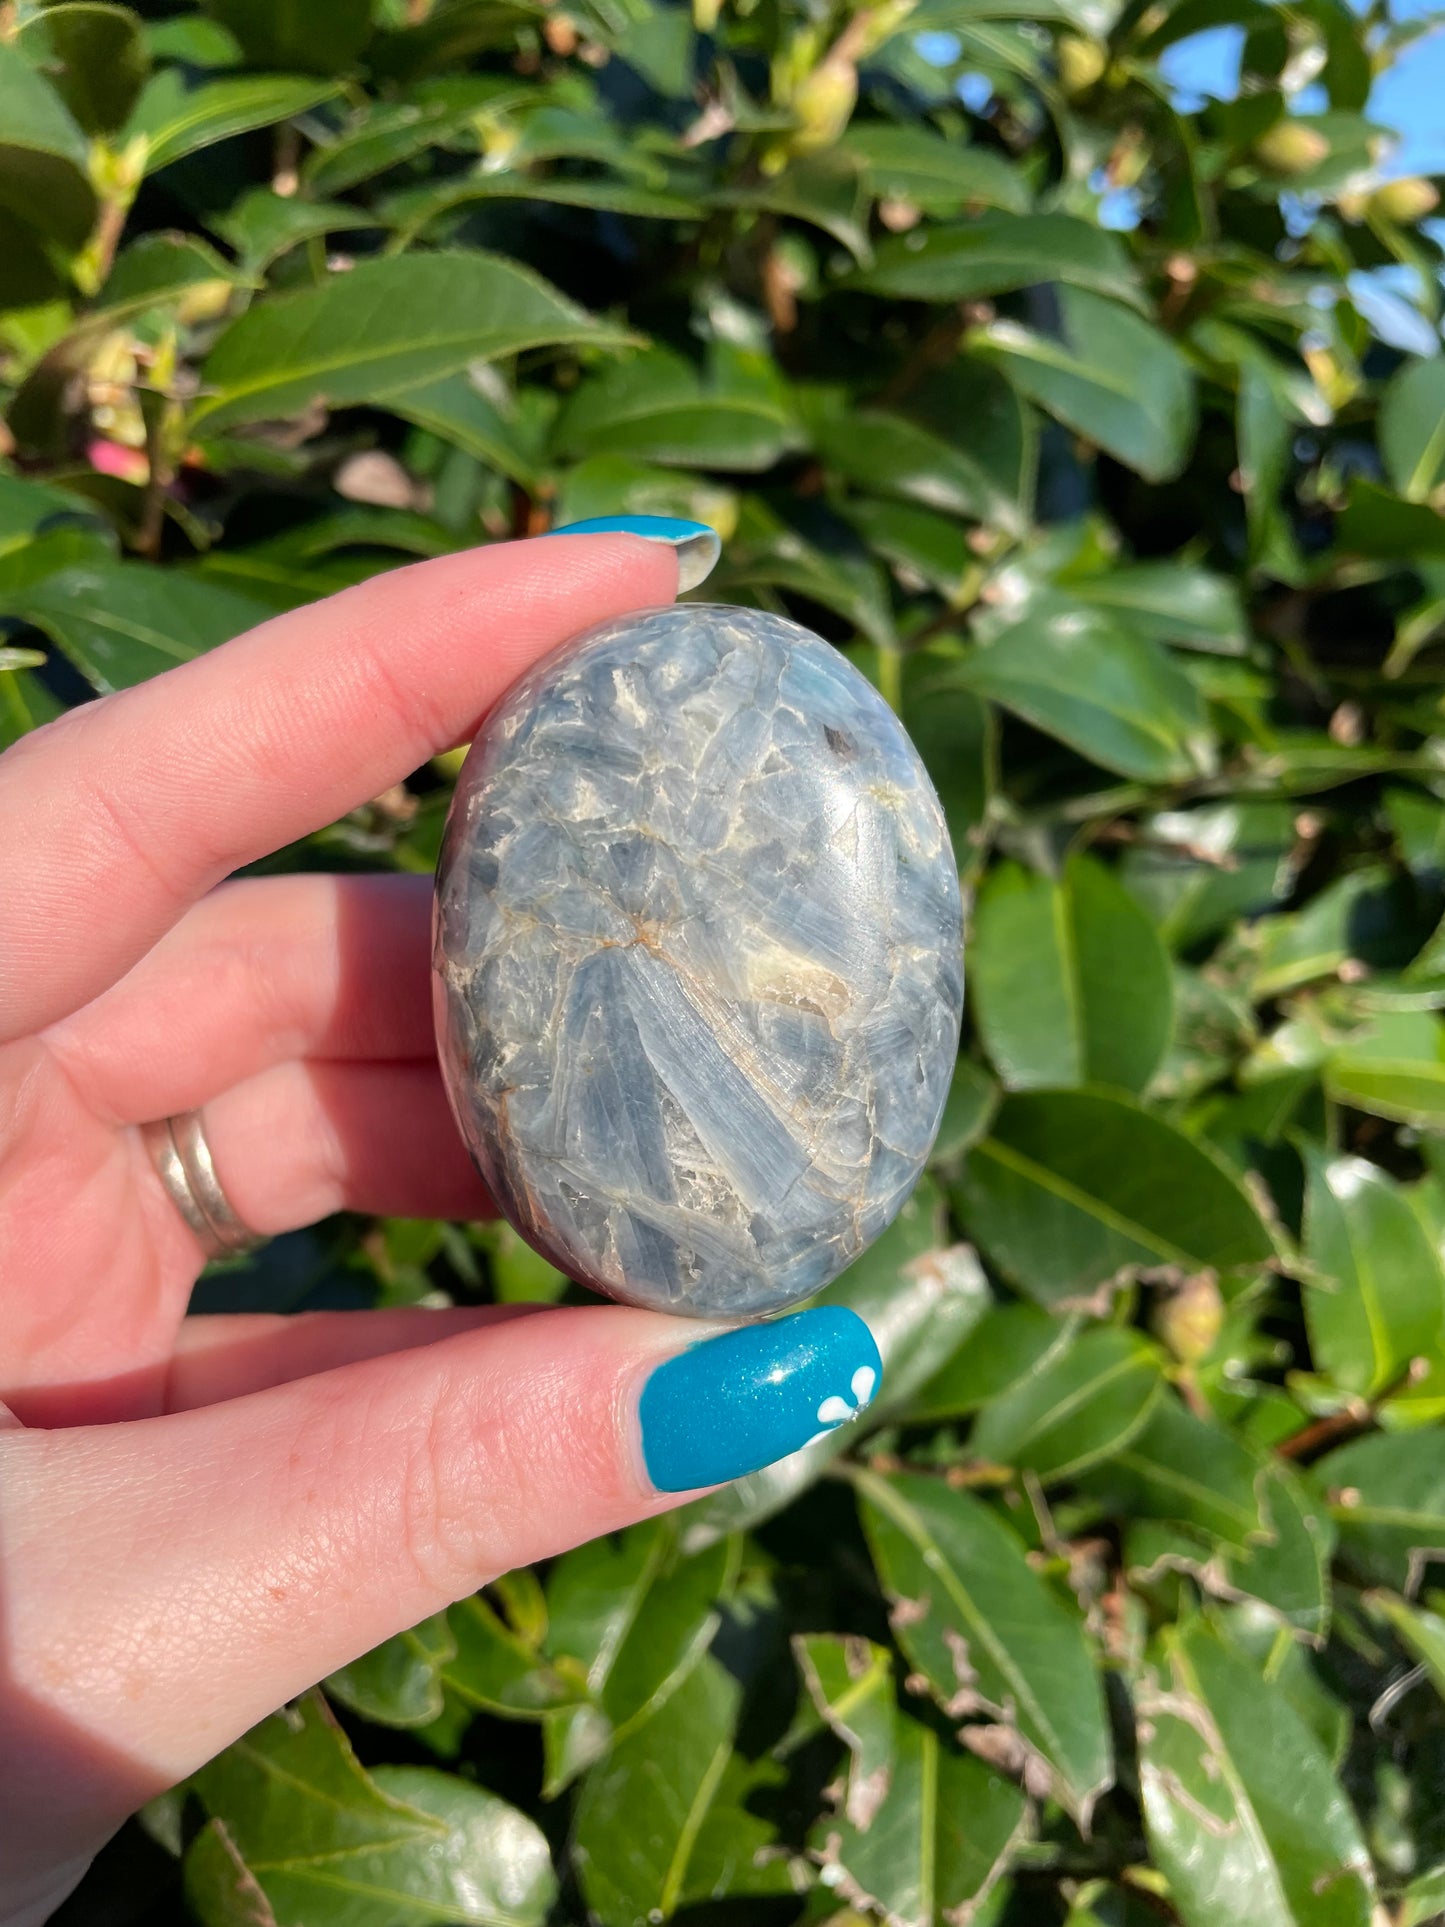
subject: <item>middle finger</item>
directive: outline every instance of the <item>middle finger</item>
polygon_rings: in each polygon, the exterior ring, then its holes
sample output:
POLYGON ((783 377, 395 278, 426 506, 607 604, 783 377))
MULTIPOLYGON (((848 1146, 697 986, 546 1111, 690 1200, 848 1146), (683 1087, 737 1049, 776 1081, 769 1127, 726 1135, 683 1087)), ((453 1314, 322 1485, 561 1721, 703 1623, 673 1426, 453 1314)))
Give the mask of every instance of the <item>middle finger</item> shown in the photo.
POLYGON ((430 878, 394 875, 297 875, 226 883, 196 905, 118 984, 44 1033, 45 1041, 95 1114, 117 1123, 134 1123, 194 1108, 276 1065, 300 1058, 389 1061, 434 1058, 429 972, 430 878))

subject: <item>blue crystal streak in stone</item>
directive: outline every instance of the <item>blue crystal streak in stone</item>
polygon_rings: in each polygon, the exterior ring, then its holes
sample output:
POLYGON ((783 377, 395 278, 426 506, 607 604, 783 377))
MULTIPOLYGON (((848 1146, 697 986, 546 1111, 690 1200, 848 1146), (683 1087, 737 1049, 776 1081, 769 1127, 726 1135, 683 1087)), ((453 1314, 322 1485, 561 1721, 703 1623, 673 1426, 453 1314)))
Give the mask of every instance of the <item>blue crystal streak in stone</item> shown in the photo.
POLYGON ((496 1199, 525 1237, 568 1273, 616 1297, 677 1312, 751 1316, 793 1303, 827 1283, 892 1220, 917 1178, 938 1125, 957 1047, 962 995, 961 910, 956 867, 935 793, 896 716, 839 652, 795 624, 768 613, 680 604, 611 622, 559 650, 523 677, 484 725, 459 782, 438 873, 435 953, 441 1057, 461 1130, 496 1199))

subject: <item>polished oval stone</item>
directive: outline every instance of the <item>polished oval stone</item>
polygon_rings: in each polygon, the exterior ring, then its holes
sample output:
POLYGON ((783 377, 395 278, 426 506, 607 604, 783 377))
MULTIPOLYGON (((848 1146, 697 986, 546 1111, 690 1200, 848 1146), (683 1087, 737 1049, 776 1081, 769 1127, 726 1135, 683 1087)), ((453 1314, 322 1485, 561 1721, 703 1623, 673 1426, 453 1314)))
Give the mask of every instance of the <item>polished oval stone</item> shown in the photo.
POLYGON ((568 1275, 627 1302, 698 1315, 751 1316, 792 1304, 830 1281, 894 1218, 916 1181, 938 1125, 958 1044, 962 994, 961 893, 937 795, 894 713, 835 648, 771 613, 683 603, 611 622, 564 646, 522 678, 486 722, 462 769, 438 870, 434 958, 440 1055, 458 1124, 494 1198, 526 1239, 568 1275))

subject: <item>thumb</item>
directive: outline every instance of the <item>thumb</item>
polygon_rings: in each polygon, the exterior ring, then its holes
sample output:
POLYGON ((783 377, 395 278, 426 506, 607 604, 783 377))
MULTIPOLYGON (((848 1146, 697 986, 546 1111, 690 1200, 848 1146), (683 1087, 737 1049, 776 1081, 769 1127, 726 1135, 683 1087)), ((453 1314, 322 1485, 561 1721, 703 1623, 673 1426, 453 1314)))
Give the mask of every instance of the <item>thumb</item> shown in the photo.
MULTIPOLYGON (((0 1783, 24 1786, 37 1836, 69 1810, 101 1835, 143 1799, 183 1777, 304 1687, 496 1576, 678 1503, 678 1495, 758 1470, 850 1416, 875 1390, 882 1363, 866 1324, 836 1306, 713 1334, 662 1315, 617 1307, 543 1312, 174 1416, 70 1431, 0 1432, 0 1656, 0 1783)), ((84 1838, 54 1844, 83 1852, 84 1838)))

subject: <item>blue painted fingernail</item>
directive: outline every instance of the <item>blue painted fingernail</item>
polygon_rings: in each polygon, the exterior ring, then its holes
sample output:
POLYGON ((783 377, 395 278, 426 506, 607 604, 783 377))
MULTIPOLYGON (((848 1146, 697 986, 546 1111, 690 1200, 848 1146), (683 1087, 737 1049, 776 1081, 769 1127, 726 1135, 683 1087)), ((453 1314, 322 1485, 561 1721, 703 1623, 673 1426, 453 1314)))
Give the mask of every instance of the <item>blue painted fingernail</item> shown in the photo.
POLYGON ((678 555, 679 593, 697 586, 710 574, 720 555, 721 543, 718 534, 708 525, 688 519, 646 515, 620 515, 581 520, 547 532, 552 535, 603 533, 628 533, 673 546, 678 555))
POLYGON ((701 1342, 657 1367, 645 1383, 639 1404, 643 1451, 648 1477, 658 1491, 682 1491, 722 1483, 763 1468, 852 1419, 876 1395, 883 1364, 869 1328, 853 1311, 840 1307, 821 1307, 770 1322, 741 1327, 701 1342))

